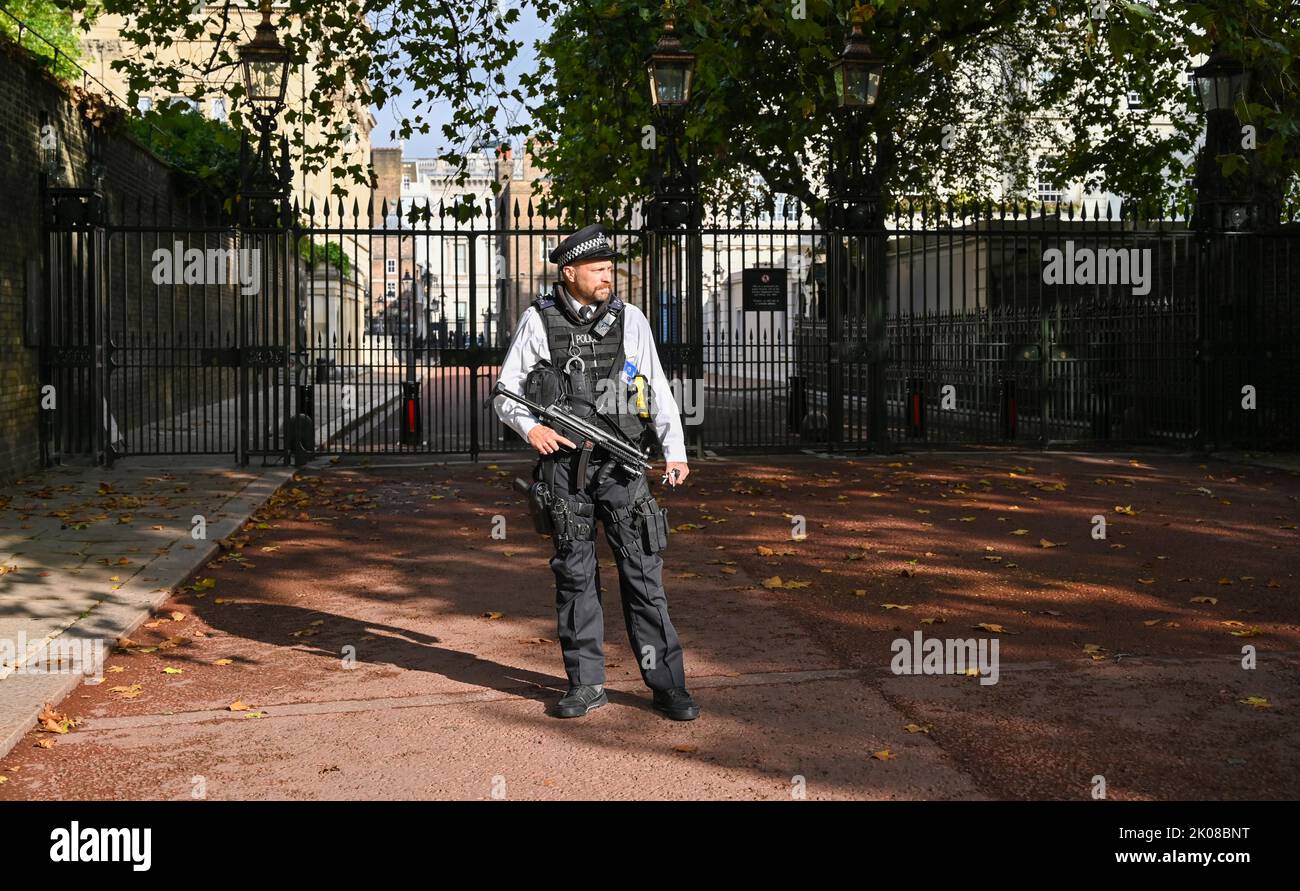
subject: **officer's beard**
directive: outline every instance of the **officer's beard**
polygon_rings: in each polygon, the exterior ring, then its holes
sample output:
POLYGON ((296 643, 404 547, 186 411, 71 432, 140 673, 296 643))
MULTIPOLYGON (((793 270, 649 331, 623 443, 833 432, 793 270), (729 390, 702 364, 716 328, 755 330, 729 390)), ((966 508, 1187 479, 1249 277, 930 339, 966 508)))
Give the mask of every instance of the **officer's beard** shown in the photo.
POLYGON ((565 281, 564 285, 571 295, 580 302, 590 301, 594 305, 598 307, 608 299, 612 293, 612 286, 608 289, 603 291, 599 289, 585 295, 579 293, 575 284, 571 284, 565 281))

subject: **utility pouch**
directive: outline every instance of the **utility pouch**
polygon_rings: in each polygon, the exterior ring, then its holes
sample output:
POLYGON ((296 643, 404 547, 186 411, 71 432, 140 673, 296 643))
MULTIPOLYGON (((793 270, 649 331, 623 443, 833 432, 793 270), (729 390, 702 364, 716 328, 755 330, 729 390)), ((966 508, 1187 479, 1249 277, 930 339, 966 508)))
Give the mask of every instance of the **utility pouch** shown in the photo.
POLYGON ((646 553, 651 555, 662 552, 667 547, 669 532, 667 509, 658 507, 656 500, 651 498, 638 503, 636 512, 642 547, 646 553))
POLYGON ((524 385, 523 394, 532 401, 548 407, 567 394, 567 379, 557 367, 553 366, 547 359, 543 359, 527 374, 524 385))

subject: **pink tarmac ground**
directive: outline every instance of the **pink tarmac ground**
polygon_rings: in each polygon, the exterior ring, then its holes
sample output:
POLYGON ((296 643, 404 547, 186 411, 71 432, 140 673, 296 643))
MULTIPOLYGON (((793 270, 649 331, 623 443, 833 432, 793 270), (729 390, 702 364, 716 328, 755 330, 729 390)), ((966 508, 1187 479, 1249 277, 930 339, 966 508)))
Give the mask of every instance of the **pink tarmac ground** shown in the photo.
POLYGON ((665 586, 701 719, 674 723, 652 711, 625 636, 612 554, 599 534, 610 704, 580 719, 555 719, 544 712, 566 689, 556 634, 550 541, 534 534, 510 478, 527 475, 530 462, 307 469, 272 500, 223 554, 108 659, 103 684, 81 686, 55 710, 79 721, 66 735, 33 730, 0 764, 0 799, 146 798, 151 799, 494 799, 862 799, 1091 798, 1102 776, 1109 799, 1300 798, 1300 531, 1300 476, 1289 471, 1163 455, 993 453, 829 460, 808 456, 692 461, 692 477, 676 491, 657 487, 675 530, 665 556, 665 586), (997 639, 1000 678, 894 674, 893 643, 920 630, 925 637, 997 639), (1096 515, 1107 520, 1107 538, 1093 538, 1096 515), (1256 668, 1242 668, 1247 646, 1256 648, 1256 668), (800 516, 807 536, 790 537, 800 516))

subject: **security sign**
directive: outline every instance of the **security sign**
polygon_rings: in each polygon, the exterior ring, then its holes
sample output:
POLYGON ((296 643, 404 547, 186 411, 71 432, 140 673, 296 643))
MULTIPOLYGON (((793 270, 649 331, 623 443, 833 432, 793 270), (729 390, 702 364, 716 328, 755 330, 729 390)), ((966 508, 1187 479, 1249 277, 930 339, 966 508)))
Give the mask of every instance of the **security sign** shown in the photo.
POLYGON ((742 277, 743 311, 770 311, 783 312, 787 310, 786 268, 753 268, 743 270, 742 277))

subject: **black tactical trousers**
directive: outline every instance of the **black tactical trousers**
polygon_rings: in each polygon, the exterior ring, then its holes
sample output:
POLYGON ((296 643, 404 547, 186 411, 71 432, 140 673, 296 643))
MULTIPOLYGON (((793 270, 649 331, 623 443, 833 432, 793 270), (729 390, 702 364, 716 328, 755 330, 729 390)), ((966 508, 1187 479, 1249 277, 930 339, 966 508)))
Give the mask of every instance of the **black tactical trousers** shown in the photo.
MULTIPOLYGON (((599 460, 591 460, 576 493, 570 490, 570 480, 577 471, 576 452, 541 457, 534 470, 534 479, 541 479, 544 462, 555 462, 555 495, 587 506, 604 527, 606 539, 615 553, 623 612, 629 641, 645 685, 655 690, 686 686, 681 645, 670 619, 661 577, 663 562, 661 555, 644 542, 641 524, 647 522, 646 515, 633 509, 633 504, 651 496, 645 476, 633 477, 615 467, 598 479, 599 460)), ((558 634, 569 684, 595 685, 606 682, 603 647, 604 623, 595 537, 595 522, 590 522, 591 540, 564 540, 562 535, 554 534, 555 554, 549 562, 556 579, 558 634)))

